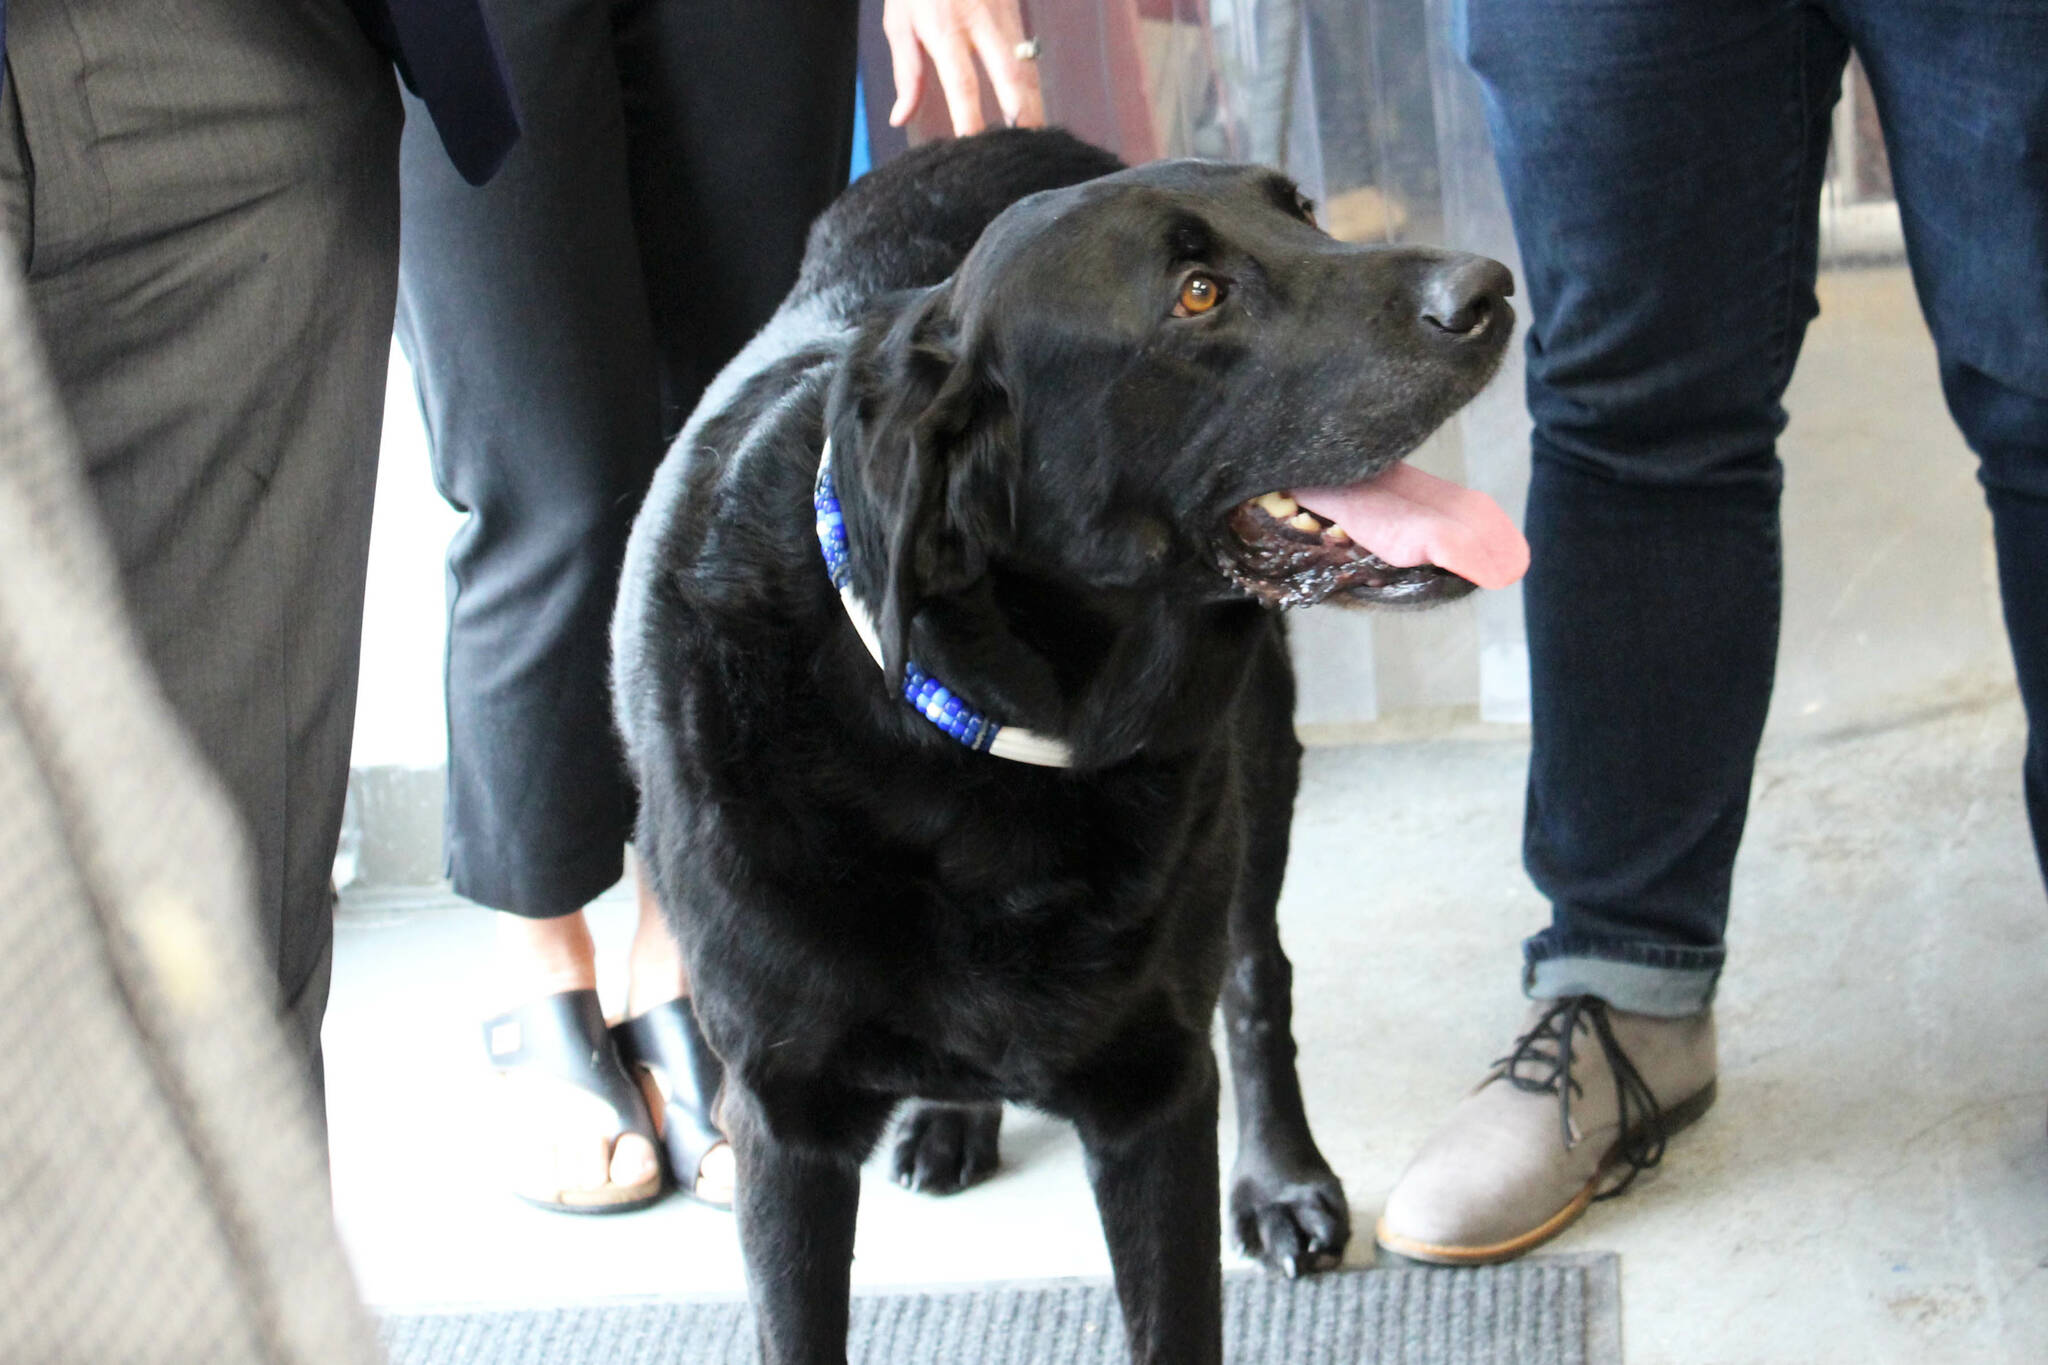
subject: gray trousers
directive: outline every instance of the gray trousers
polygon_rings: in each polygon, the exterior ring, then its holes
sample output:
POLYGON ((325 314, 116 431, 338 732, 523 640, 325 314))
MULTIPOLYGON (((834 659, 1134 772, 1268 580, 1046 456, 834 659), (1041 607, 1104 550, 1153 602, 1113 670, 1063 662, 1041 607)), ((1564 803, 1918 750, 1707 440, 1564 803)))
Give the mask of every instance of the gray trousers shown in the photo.
POLYGON ((399 107, 392 70, 340 0, 15 0, 7 6, 8 70, 0 110, 0 216, 115 560, 125 601, 165 697, 225 786, 252 840, 257 938, 276 974, 278 1001, 315 1067, 332 950, 332 867, 350 750, 369 524, 395 288, 399 107))
POLYGON ((241 835, 223 796, 165 706, 137 649, 66 426, 43 369, 12 252, 0 253, 0 1361, 58 1365, 372 1365, 383 1358, 336 1236, 311 1097, 293 1045, 267 1007, 273 982, 251 928, 241 835))

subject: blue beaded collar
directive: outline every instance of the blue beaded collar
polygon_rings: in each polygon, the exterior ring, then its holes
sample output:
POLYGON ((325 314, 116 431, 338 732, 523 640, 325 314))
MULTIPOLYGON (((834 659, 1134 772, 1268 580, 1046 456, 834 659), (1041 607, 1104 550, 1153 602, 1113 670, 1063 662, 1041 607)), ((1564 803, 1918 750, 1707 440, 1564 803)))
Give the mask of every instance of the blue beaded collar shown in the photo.
MULTIPOLYGON (((903 695, 906 702, 937 727, 969 749, 1028 764, 1053 767, 1072 767, 1072 751, 1063 741, 1014 726, 1003 725, 972 709, 957 695, 913 661, 905 661, 903 695)), ((826 568, 858 635, 879 666, 884 658, 872 616, 854 594, 844 519, 831 477, 831 447, 828 439, 821 454, 814 492, 816 531, 826 568)))

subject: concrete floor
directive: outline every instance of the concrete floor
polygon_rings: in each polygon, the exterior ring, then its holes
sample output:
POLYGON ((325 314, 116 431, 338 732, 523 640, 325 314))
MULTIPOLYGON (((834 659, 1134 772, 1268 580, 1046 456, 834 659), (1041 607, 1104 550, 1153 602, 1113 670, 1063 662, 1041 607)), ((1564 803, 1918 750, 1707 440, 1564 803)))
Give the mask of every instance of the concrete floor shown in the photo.
MULTIPOLYGON (((1718 1005, 1723 1053, 1720 1103, 1626 1199, 1598 1206, 1554 1248, 1621 1253, 1626 1356, 1632 1365, 1870 1361, 2036 1362, 2048 1357, 2048 916, 2017 791, 2024 730, 1998 633, 1984 522, 1967 457, 1945 420, 1901 271, 1835 275, 1790 404, 1787 621, 1778 695, 1736 881, 1730 964, 1718 1005)), ((1519 1015, 1518 942, 1546 913, 1517 863, 1526 734, 1447 713, 1399 717, 1310 753, 1282 921, 1297 968, 1297 1028, 1311 1116, 1365 1231, 1416 1144, 1507 1042, 1519 1015)), ((357 889, 345 899, 327 1041, 337 1211, 366 1295, 375 1304, 556 1301, 614 1295, 738 1291, 742 1281, 730 1218, 677 1199, 621 1219, 574 1219, 527 1209, 496 1188, 475 1047, 489 929, 481 914, 434 892, 357 889)), ((935 1283, 1108 1271, 1073 1138, 1061 1125, 1020 1113, 1010 1119, 999 1178, 950 1202, 905 1195, 870 1169, 855 1271, 859 1283, 935 1283)), ((615 893, 596 914, 607 972, 619 966, 630 911, 615 893)))

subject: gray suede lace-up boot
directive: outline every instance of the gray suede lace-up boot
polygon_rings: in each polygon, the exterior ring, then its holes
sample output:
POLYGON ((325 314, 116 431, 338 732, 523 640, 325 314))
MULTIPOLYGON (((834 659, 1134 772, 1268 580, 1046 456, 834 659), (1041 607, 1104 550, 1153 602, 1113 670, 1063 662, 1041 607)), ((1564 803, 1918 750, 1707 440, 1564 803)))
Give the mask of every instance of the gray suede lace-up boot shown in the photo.
POLYGON ((1411 1260, 1454 1265, 1490 1263, 1517 1257, 1563 1231, 1596 1199, 1620 1195, 1640 1172, 1660 1162, 1667 1138, 1703 1114, 1715 1098, 1715 1036, 1711 1013, 1671 1019, 1623 1012, 1590 995, 1536 1002, 1528 1027, 1508 1054, 1427 1141, 1391 1193, 1376 1230, 1379 1247, 1411 1260))

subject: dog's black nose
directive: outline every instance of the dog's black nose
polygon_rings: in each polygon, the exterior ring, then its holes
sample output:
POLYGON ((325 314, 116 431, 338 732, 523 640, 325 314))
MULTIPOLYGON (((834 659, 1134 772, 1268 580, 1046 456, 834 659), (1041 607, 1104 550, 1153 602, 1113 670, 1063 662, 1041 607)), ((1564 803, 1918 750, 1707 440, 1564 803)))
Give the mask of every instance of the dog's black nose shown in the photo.
POLYGON ((1488 330, 1490 322, 1502 312, 1505 298, 1514 292, 1513 274, 1498 261, 1478 256, 1459 256, 1439 264, 1422 283, 1422 320, 1442 332, 1461 337, 1474 337, 1488 330))

